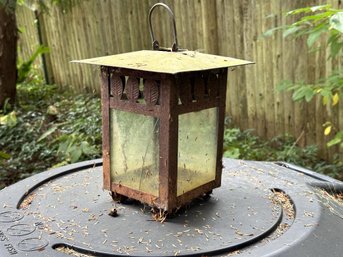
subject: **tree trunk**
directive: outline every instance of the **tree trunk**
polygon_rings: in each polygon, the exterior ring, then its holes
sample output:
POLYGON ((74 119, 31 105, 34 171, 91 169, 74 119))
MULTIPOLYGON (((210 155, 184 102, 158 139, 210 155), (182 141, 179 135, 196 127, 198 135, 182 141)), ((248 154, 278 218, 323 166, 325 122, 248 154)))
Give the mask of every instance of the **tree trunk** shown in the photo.
POLYGON ((9 102, 13 104, 15 100, 16 90, 16 69, 17 47, 17 32, 15 10, 16 0, 5 0, 4 3, 0 3, 0 108, 2 108, 6 100, 9 99, 9 102))

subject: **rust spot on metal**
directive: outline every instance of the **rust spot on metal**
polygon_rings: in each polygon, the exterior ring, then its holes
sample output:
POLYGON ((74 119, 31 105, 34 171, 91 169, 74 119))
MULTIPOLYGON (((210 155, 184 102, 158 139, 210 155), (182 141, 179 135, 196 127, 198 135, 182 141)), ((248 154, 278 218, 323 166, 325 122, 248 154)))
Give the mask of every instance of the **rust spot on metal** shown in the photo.
POLYGON ((110 131, 109 125, 110 121, 109 111, 110 107, 109 105, 110 91, 110 75, 109 75, 112 71, 112 69, 108 67, 101 67, 102 73, 102 85, 101 89, 102 109, 102 130, 103 154, 104 152, 103 159, 103 187, 106 189, 110 189, 110 185, 111 181, 110 172, 105 172, 110 170, 110 147, 109 143, 110 131))

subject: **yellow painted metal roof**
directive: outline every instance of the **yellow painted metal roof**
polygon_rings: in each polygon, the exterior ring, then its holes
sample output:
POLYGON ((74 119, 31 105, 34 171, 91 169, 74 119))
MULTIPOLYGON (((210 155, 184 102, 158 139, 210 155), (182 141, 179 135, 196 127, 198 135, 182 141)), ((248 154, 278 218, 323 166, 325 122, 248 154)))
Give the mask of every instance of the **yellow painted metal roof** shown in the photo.
POLYGON ((73 61, 73 62, 115 67, 146 71, 162 73, 173 74, 184 72, 207 70, 213 69, 239 66, 243 65, 252 64, 252 62, 233 58, 214 55, 205 54, 193 51, 171 52, 146 50, 126 53, 102 57, 73 61))

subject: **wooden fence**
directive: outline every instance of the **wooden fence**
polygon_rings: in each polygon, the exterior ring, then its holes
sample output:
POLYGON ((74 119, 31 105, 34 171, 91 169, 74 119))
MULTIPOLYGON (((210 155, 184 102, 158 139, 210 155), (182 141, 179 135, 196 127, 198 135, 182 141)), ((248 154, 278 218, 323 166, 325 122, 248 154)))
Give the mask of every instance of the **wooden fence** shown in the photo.
MULTIPOLYGON (((329 60, 325 49, 314 52, 308 52, 305 39, 284 39, 280 31, 270 38, 264 39, 261 34, 270 28, 291 22, 290 18, 283 16, 287 11, 304 6, 317 5, 329 2, 335 7, 340 7, 340 1, 306 0, 171 0, 165 1, 175 12, 179 44, 183 48, 255 61, 255 65, 239 68, 229 73, 227 110, 227 114, 232 117, 233 123, 243 129, 253 128, 258 135, 269 138, 286 132, 296 136, 300 145, 316 144, 321 147, 324 157, 333 156, 339 148, 324 149, 328 138, 324 136, 322 124, 330 118, 338 129, 343 129, 343 100, 337 108, 327 111, 322 105, 321 99, 316 99, 308 104, 293 102, 289 93, 276 91, 277 84, 284 80, 314 82, 330 73, 337 64, 329 60)), ((46 55, 45 66, 49 81, 56 83, 71 90, 99 92, 98 69, 86 65, 70 64, 71 60, 88 58, 131 51, 151 48, 147 19, 148 10, 158 0, 84 0, 76 7, 66 12, 57 7, 51 8, 49 12, 37 16, 27 7, 18 8, 18 23, 24 30, 21 36, 21 55, 25 58, 40 41, 51 48, 50 54, 46 55), (40 28, 40 36, 37 36, 37 23, 40 28)), ((153 25, 156 29, 156 36, 162 45, 169 47, 172 41, 169 16, 162 10, 154 13, 153 25)))

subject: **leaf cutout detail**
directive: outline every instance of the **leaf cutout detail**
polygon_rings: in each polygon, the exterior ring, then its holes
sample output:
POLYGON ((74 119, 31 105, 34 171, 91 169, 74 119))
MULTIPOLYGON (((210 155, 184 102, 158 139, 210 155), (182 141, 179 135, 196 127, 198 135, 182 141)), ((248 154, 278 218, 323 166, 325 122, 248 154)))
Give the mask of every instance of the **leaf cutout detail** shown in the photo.
POLYGON ((126 90, 127 96, 129 100, 135 102, 139 97, 139 79, 135 77, 129 77, 127 81, 126 90))
POLYGON ((123 81, 121 77, 115 74, 111 74, 110 89, 111 87, 111 95, 117 99, 121 99, 122 95, 123 95, 124 87, 123 81))
POLYGON ((157 81, 153 80, 146 80, 144 84, 144 98, 148 106, 149 105, 156 105, 158 101, 159 97, 159 89, 157 81))

